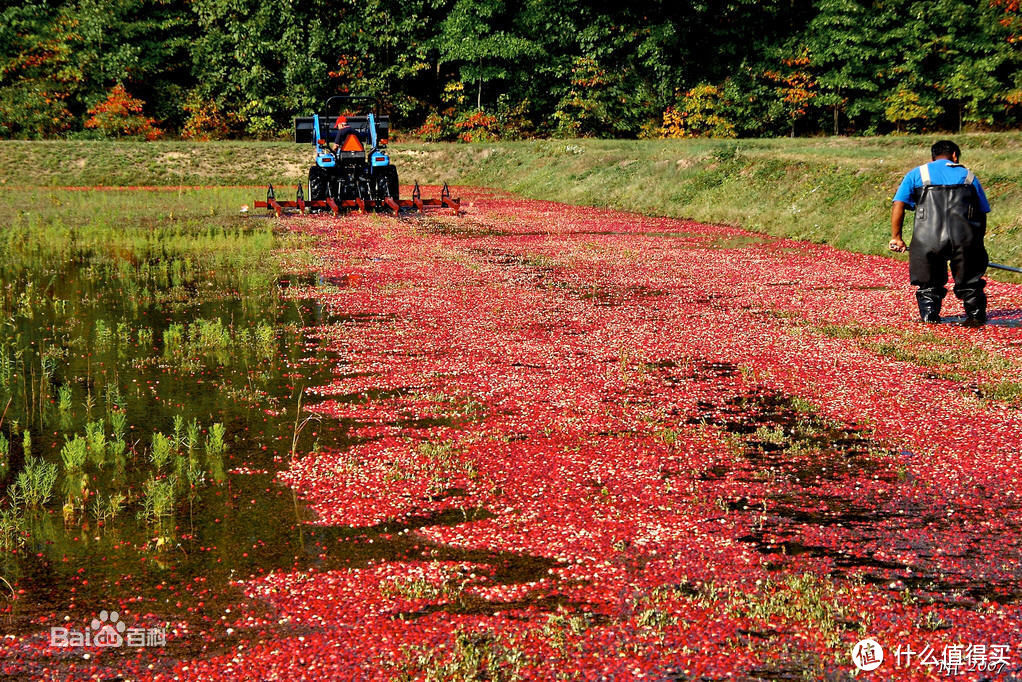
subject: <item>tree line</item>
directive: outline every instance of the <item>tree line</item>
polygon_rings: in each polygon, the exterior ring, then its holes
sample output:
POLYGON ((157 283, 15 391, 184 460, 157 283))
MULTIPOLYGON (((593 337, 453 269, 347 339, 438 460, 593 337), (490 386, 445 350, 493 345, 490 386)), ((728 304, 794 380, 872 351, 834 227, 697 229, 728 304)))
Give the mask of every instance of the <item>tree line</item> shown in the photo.
POLYGON ((0 136, 20 138, 176 137, 211 139, 235 137, 275 138, 288 134, 293 116, 311 114, 330 95, 348 93, 373 97, 397 130, 429 139, 477 140, 539 136, 651 137, 873 134, 901 131, 1014 128, 1022 121, 1019 0, 725 0, 620 2, 569 0, 83 0, 4 0, 0 14, 0 136))

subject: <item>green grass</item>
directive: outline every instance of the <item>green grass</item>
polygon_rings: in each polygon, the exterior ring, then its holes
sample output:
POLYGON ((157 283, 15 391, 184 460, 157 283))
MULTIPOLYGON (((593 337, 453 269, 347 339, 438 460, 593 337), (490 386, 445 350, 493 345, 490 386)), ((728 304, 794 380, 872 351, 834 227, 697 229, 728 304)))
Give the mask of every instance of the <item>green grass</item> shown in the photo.
POLYGON ((851 612, 843 603, 846 596, 846 588, 840 588, 826 578, 822 578, 807 574, 788 576, 783 582, 767 582, 755 593, 749 594, 736 590, 729 595, 727 607, 731 613, 759 622, 768 627, 775 625, 778 619, 801 623, 809 622, 829 646, 836 647, 841 641, 841 633, 852 627, 851 612))
POLYGON ((855 340, 859 345, 880 355, 932 370, 933 376, 959 382, 976 381, 975 390, 978 396, 985 400, 1017 406, 1022 404, 1022 384, 1001 377, 1017 368, 1011 361, 956 337, 943 337, 929 330, 895 329, 884 326, 868 327, 856 323, 844 324, 835 323, 812 326, 814 330, 828 337, 855 340))
POLYGON ((401 655, 393 665, 395 680, 425 680, 429 682, 437 682, 449 680, 480 681, 511 681, 523 679, 520 672, 526 661, 525 653, 505 636, 495 634, 491 631, 459 630, 454 633, 453 640, 437 647, 421 646, 402 646, 401 655))
MULTIPOLYGON (((291 339, 298 308, 283 304, 278 283, 281 265, 269 256, 285 249, 295 267, 304 268, 307 260, 292 247, 307 240, 275 229, 276 222, 240 216, 238 209, 253 193, 242 188, 158 191, 73 191, 37 185, 24 189, 9 188, 0 197, 0 320, 0 405, 5 415, 0 421, 0 509, 13 508, 11 513, 63 504, 64 522, 73 522, 90 507, 95 518, 111 519, 129 505, 147 523, 172 515, 179 502, 192 500, 208 482, 224 482, 228 432, 224 421, 216 421, 203 436, 197 415, 222 415, 233 420, 238 391, 228 396, 229 387, 244 387, 253 397, 276 380, 284 362, 278 357, 278 339, 291 339), (157 404, 141 387, 185 393, 157 404), (221 390, 198 392, 177 384, 206 384, 213 375, 221 390), (144 429, 154 434, 151 444, 137 437, 144 429), (173 415, 174 439, 163 434, 173 415), (171 408, 190 416, 165 414, 171 408)), ((0 166, 9 163, 9 146, 2 146, 0 166)), ((112 145, 108 149, 127 150, 132 145, 112 145)), ((304 352, 295 346, 287 355, 304 352)))
POLYGON ((1011 363, 1002 357, 993 355, 981 348, 959 339, 944 338, 930 332, 913 332, 909 331, 889 340, 861 341, 862 345, 882 355, 924 367, 937 368, 944 366, 952 368, 954 375, 970 375, 980 372, 988 373, 1005 371, 1011 367, 1011 363))

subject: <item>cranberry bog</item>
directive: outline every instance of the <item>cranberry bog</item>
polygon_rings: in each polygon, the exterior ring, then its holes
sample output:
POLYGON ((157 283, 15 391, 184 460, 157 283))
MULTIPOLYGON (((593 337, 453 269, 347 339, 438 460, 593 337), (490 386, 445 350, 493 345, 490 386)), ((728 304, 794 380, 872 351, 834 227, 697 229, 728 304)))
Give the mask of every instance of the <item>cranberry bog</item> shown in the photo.
POLYGON ((233 217, 251 189, 180 189, 170 192, 100 190, 33 195, 35 211, 6 210, 0 402, 4 402, 0 519, 1 676, 49 679, 820 679, 1016 678, 1022 675, 1019 458, 1022 397, 1022 285, 990 282, 990 324, 978 330, 959 326, 961 309, 949 298, 941 326, 917 324, 905 263, 714 225, 558 204, 461 188, 463 216, 233 217), (866 639, 883 647, 880 667, 858 647, 866 639))

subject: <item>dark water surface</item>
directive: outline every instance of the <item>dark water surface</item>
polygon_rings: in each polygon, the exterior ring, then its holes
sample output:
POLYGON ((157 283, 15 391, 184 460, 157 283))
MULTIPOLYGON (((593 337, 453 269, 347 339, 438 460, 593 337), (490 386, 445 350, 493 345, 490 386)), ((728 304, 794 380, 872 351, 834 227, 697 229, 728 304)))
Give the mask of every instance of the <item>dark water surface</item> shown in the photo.
MULTIPOLYGON (((80 263, 68 263, 55 272, 0 268, 6 314, 0 337, 0 369, 4 379, 0 402, 7 404, 1 431, 10 443, 8 472, 0 477, 0 492, 8 493, 25 463, 24 434, 30 434, 31 454, 57 464, 60 470, 49 505, 22 511, 26 542, 20 549, 0 552, 0 573, 18 598, 0 597, 0 628, 10 634, 37 632, 55 625, 83 629, 99 610, 118 611, 125 624, 168 625, 167 645, 151 654, 174 657, 216 646, 211 627, 242 598, 229 581, 281 568, 319 566, 345 559, 323 545, 328 530, 302 524, 314 517, 288 488, 274 482, 274 473, 288 465, 300 389, 329 382, 340 361, 317 344, 317 327, 339 320, 313 299, 287 300, 280 295, 290 281, 272 282, 259 296, 243 296, 212 277, 162 283, 80 263), (150 460, 152 432, 173 433, 175 416, 201 425, 199 451, 212 423, 225 425, 223 467, 207 465, 197 486, 179 475, 173 514, 160 520, 140 519, 146 478, 168 479, 174 467, 157 468, 150 460), (85 495, 61 462, 60 451, 67 439, 84 433, 85 424, 103 419, 107 441, 112 440, 111 414, 126 416, 125 454, 85 464, 85 495), (118 515, 100 522, 92 510, 96 499, 120 493, 127 501, 118 515), (178 324, 186 339, 194 333, 197 342, 175 353, 168 349, 163 334, 178 324), (200 326, 222 331, 219 343, 200 344, 200 326)), ((298 435, 298 451, 349 445, 348 424, 335 420, 312 423, 298 435)))

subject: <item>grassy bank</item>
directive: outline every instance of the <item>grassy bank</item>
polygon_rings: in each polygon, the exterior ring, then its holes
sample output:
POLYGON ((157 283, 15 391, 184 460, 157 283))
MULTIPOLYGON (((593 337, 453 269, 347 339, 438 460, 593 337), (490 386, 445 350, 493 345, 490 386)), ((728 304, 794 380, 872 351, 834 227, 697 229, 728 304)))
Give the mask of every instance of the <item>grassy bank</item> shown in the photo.
MULTIPOLYGON (((525 196, 739 225, 751 230, 819 242, 866 253, 885 253, 890 198, 904 172, 927 159, 932 135, 876 138, 826 138, 726 141, 693 140, 655 141, 558 140, 467 145, 443 144, 405 144, 392 147, 403 182, 471 184, 506 189, 525 196)), ((49 185, 184 185, 292 184, 304 176, 310 155, 307 146, 284 143, 186 143, 18 142, 0 142, 0 186, 49 185)), ((1022 171, 1016 161, 1022 151, 1022 133, 957 135, 965 161, 980 177, 993 203, 988 244, 993 259, 1022 265, 1022 171)))

